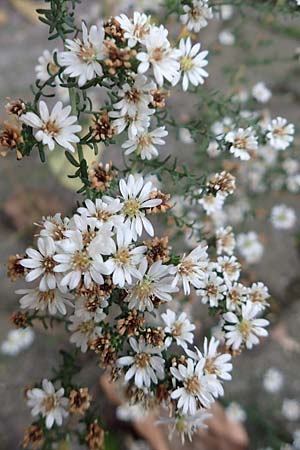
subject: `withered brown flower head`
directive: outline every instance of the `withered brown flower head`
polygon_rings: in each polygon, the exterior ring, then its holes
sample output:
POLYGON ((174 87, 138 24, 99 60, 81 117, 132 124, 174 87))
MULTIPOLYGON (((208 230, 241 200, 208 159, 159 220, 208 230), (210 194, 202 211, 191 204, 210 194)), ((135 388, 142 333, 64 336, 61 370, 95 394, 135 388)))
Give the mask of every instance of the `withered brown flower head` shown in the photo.
POLYGON ((18 159, 22 159, 22 155, 21 153, 17 148, 18 145, 23 142, 23 139, 21 135, 20 128, 17 126, 13 125, 6 121, 2 124, 4 125, 4 129, 0 132, 0 155, 2 156, 6 156, 7 152, 10 150, 16 150, 17 158, 18 159))
POLYGON ((115 75, 118 69, 123 68, 127 69, 131 68, 131 60, 136 54, 136 50, 128 48, 120 48, 113 42, 109 40, 104 40, 105 50, 107 57, 103 62, 107 67, 110 75, 115 75))
POLYGON ((97 420, 96 420, 88 426, 87 433, 85 439, 88 445, 91 450, 100 450, 104 448, 104 431, 102 427, 98 424, 97 420))
POLYGON ((155 262, 160 260, 164 263, 166 263, 169 259, 169 255, 171 247, 167 245, 169 240, 168 236, 166 236, 161 238, 155 237, 151 240, 144 241, 144 245, 147 247, 146 256, 147 259, 149 264, 153 264, 155 262))
POLYGON ((6 110, 8 114, 13 115, 19 117, 26 112, 26 108, 25 103, 21 100, 12 100, 14 101, 9 101, 6 105, 6 110))
POLYGON ((21 255, 18 254, 14 255, 10 255, 7 264, 7 275, 10 279, 11 281, 15 281, 20 278, 24 277, 25 273, 25 269, 20 263, 20 262, 24 257, 24 255, 21 255))
POLYGON ((218 193, 219 192, 225 194, 231 194, 235 191, 236 187, 235 183, 236 179, 233 175, 225 171, 221 171, 223 172, 215 174, 208 182, 207 185, 210 190, 214 193, 218 193))
POLYGON ((32 425, 26 429, 24 433, 24 436, 22 442, 22 448, 30 448, 37 449, 41 447, 43 443, 44 439, 44 437, 42 429, 37 425, 32 425))
POLYGON ((101 285, 95 283, 91 283, 88 289, 84 284, 82 281, 76 289, 76 293, 77 295, 93 301, 98 301, 102 302, 104 297, 105 298, 106 298, 110 296, 113 287, 111 278, 108 276, 104 276, 104 283, 101 285))
POLYGON ((149 199, 161 199, 162 203, 159 205, 152 208, 149 208, 146 210, 147 214, 151 214, 164 213, 169 209, 173 207, 173 205, 169 200, 171 196, 169 195, 171 194, 165 194, 158 190, 154 190, 156 191, 151 192, 149 197, 151 198, 149 199))
POLYGON ((105 191, 110 185, 112 181, 117 175, 117 171, 112 170, 112 161, 104 165, 102 163, 98 163, 94 162, 90 171, 89 170, 89 175, 91 188, 97 190, 95 191, 101 192, 105 191))
POLYGON ((110 17, 108 21, 104 23, 105 37, 113 38, 114 39, 120 42, 125 42, 126 40, 124 36, 124 31, 121 26, 119 22, 114 17, 110 17))
POLYGON ((115 129, 112 125, 107 111, 106 110, 102 112, 98 118, 94 120, 94 122, 92 126, 92 130, 93 136, 98 142, 105 141, 112 138, 113 137, 115 133, 115 129))
POLYGON ((146 343, 151 345, 155 347, 162 347, 164 344, 165 333, 162 327, 158 327, 156 328, 147 328, 145 335, 145 339, 146 343))
POLYGON ((104 333, 104 334, 89 342, 89 348, 101 357, 99 361, 100 366, 106 368, 113 365, 116 360, 116 349, 112 346, 111 341, 111 336, 109 332, 104 333))
POLYGON ((170 96, 170 92, 162 89, 155 89, 149 92, 151 94, 153 98, 151 102, 151 106, 152 106, 156 109, 161 109, 165 108, 166 104, 166 99, 170 96))
POLYGON ((90 394, 89 393, 88 388, 81 388, 78 390, 71 390, 69 397, 70 402, 69 405, 69 409, 71 413, 80 414, 82 415, 89 409, 92 398, 90 394))
POLYGON ((138 312, 134 309, 130 311, 129 311, 127 315, 123 318, 119 319, 117 322, 117 330, 119 331, 120 335, 124 335, 126 332, 129 337, 139 335, 140 328, 142 328, 143 327, 145 323, 145 319, 143 317, 139 316, 138 312))
POLYGON ((30 325, 28 321, 27 315, 25 312, 19 311, 14 311, 11 316, 11 320, 16 327, 17 328, 26 328, 30 325))
POLYGON ((168 391, 168 387, 164 384, 160 384, 157 386, 156 395, 159 405, 160 404, 170 399, 170 396, 168 391))

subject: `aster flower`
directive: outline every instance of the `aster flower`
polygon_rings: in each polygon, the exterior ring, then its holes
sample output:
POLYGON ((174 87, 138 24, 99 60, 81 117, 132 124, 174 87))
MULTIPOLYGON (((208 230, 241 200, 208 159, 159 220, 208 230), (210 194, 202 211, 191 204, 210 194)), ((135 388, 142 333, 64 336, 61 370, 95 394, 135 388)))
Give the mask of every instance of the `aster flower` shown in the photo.
POLYGON ((183 91, 187 91, 190 82, 193 86, 197 86, 204 83, 206 77, 208 77, 208 73, 203 69, 208 63, 206 56, 208 55, 208 51, 201 51, 200 53, 201 44, 199 43, 192 45, 191 38, 185 39, 187 40, 181 39, 179 45, 179 53, 180 51, 179 59, 182 78, 182 85, 183 91))
POLYGON ((202 206, 208 216, 218 211, 222 210, 223 205, 225 200, 224 196, 218 193, 214 195, 210 193, 205 195, 199 200, 199 204, 202 205, 202 206))
POLYGON ((213 15, 212 9, 208 5, 208 0, 193 0, 191 6, 187 5, 183 5, 184 14, 180 16, 181 22, 186 25, 189 31, 193 31, 197 33, 201 30, 199 29, 206 27, 208 23, 208 20, 212 19, 213 15))
POLYGON ((225 280, 230 282, 237 281, 239 278, 240 274, 241 266, 236 257, 234 256, 219 256, 217 260, 217 271, 223 274, 223 276, 225 280))
POLYGON ((125 375, 125 381, 128 382, 134 377, 134 384, 140 389, 146 387, 150 387, 151 382, 157 384, 159 379, 164 378, 164 360, 161 355, 161 350, 155 347, 146 344, 142 341, 137 342, 132 336, 129 341, 131 347, 134 352, 134 356, 123 356, 117 360, 117 364, 120 368, 130 366, 125 375))
POLYGON ((268 289, 262 282, 257 282, 259 283, 253 283, 249 289, 248 293, 250 301, 255 304, 262 310, 264 310, 269 304, 266 299, 270 298, 270 295, 268 289))
POLYGON ((232 255, 235 247, 235 239, 233 231, 231 226, 227 226, 226 228, 222 227, 218 228, 216 231, 216 240, 217 254, 220 255, 224 253, 225 253, 230 256, 232 255))
POLYGON ((215 272, 210 272, 206 274, 200 282, 200 289, 197 290, 197 295, 201 296, 201 300, 203 304, 209 303, 210 307, 218 307, 219 301, 223 300, 227 288, 224 282, 223 278, 219 277, 215 272))
POLYGON ((242 160, 250 160, 250 153, 256 151, 258 147, 258 143, 257 138, 254 131, 250 126, 246 129, 240 128, 238 130, 227 133, 225 137, 225 141, 231 144, 229 148, 230 153, 232 153, 236 158, 240 158, 242 160))
POLYGON ((270 99, 272 97, 272 93, 263 82, 260 82, 254 85, 252 89, 252 95, 255 99, 256 100, 261 103, 267 103, 270 99))
POLYGON ((268 369, 264 375, 263 380, 263 386, 266 391, 270 393, 278 393, 282 387, 283 385, 283 376, 282 372, 275 368, 272 367, 268 369))
POLYGON ((90 80, 98 76, 102 77, 103 71, 100 62, 105 56, 105 51, 103 42, 104 40, 104 31, 103 27, 94 25, 88 30, 84 22, 82 22, 82 40, 77 38, 74 40, 67 39, 65 45, 68 51, 61 52, 58 56, 58 58, 60 65, 65 67, 63 74, 76 78, 78 77, 78 86, 82 87, 90 80))
POLYGON ((150 193, 154 190, 151 180, 144 184, 144 180, 142 176, 138 175, 134 176, 130 174, 126 181, 121 178, 119 185, 120 190, 123 200, 122 213, 125 218, 125 225, 129 225, 131 230, 133 239, 136 240, 137 236, 141 236, 143 229, 152 237, 154 234, 153 226, 147 217, 145 217, 145 212, 147 208, 152 208, 161 204, 161 199, 151 199, 150 193))
POLYGON ((160 418, 157 422, 158 425, 168 425, 170 430, 169 435, 169 439, 171 440, 174 433, 176 431, 180 434, 182 446, 185 444, 185 437, 187 436, 190 442, 192 439, 192 435, 200 429, 205 429, 209 426, 204 422, 211 417, 211 414, 204 410, 200 410, 193 415, 180 415, 173 417, 166 417, 160 418))
POLYGON ((63 107, 63 103, 58 101, 50 113, 46 104, 44 101, 39 101, 39 115, 32 112, 28 112, 20 116, 20 120, 27 125, 37 130, 35 133, 35 137, 38 142, 42 142, 43 145, 47 145, 50 151, 54 150, 56 144, 71 152, 75 152, 74 143, 78 143, 80 140, 76 134, 82 130, 81 126, 74 123, 78 120, 76 116, 70 115, 71 111, 71 106, 63 107))
POLYGON ((225 336, 227 345, 233 348, 233 350, 238 350, 243 345, 250 349, 259 343, 259 338, 269 335, 265 327, 269 325, 269 323, 266 319, 256 318, 260 311, 260 308, 256 305, 249 301, 242 306, 241 316, 238 316, 230 311, 222 316, 227 323, 224 328, 225 328, 226 332, 225 336))
POLYGON ((118 198, 113 198, 105 195, 102 199, 96 198, 94 202, 89 199, 85 200, 84 207, 79 207, 77 210, 78 213, 88 218, 92 218, 96 219, 95 226, 99 228, 104 224, 110 224, 116 226, 120 226, 122 223, 122 217, 118 214, 122 208, 122 204, 118 198))
POLYGON ((54 241, 58 241, 64 238, 64 233, 68 228, 69 223, 70 219, 67 217, 62 218, 60 213, 57 213, 53 216, 43 217, 41 222, 37 224, 41 229, 40 234, 41 237, 51 237, 54 241))
POLYGON ((106 315, 102 309, 108 307, 108 300, 109 296, 103 296, 103 297, 94 295, 96 296, 91 296, 80 298, 76 298, 75 306, 75 310, 74 314, 82 321, 87 322, 91 320, 98 323, 102 321, 106 316, 106 315))
POLYGON ((124 116, 135 117, 138 111, 142 111, 146 109, 151 102, 153 98, 150 92, 156 87, 154 82, 148 81, 147 77, 141 74, 137 74, 134 79, 133 84, 125 83, 122 88, 117 91, 117 95, 120 99, 118 102, 113 104, 113 108, 120 111, 120 115, 124 116))
POLYGON ((116 17, 116 19, 119 23, 122 29, 125 31, 124 36, 128 41, 128 46, 131 48, 135 47, 137 43, 143 43, 145 37, 149 34, 151 26, 150 21, 151 17, 145 14, 134 11, 133 15, 133 19, 129 19, 125 14, 120 14, 122 15, 116 17))
POLYGON ((278 118, 272 120, 269 124, 267 128, 267 132, 266 137, 270 145, 277 150, 286 150, 294 140, 294 136, 295 130, 294 124, 288 124, 287 119, 280 117, 276 117, 278 118))
POLYGON ((246 233, 240 233, 237 237, 237 245, 238 249, 241 254, 249 264, 253 264, 258 262, 261 258, 264 252, 264 248, 259 239, 259 237, 256 232, 252 231, 246 233))
POLYGON ((284 204, 280 205, 277 205, 272 208, 271 215, 271 221, 274 228, 279 229, 289 229, 293 227, 295 225, 296 221, 296 214, 294 209, 290 208, 284 204))
POLYGON ((61 426, 64 418, 68 417, 68 412, 66 409, 68 405, 68 399, 64 395, 64 388, 61 388, 56 391, 54 386, 51 381, 44 379, 42 382, 42 389, 38 388, 34 388, 27 391, 28 405, 32 410, 32 415, 36 416, 40 414, 46 419, 45 423, 47 428, 51 429, 55 423, 59 426, 61 426))
POLYGON ((201 287, 201 281, 205 274, 205 269, 207 269, 208 263, 208 259, 207 250, 208 246, 202 243, 199 245, 187 255, 183 255, 183 256, 180 262, 176 267, 172 269, 171 273, 176 275, 174 281, 175 286, 179 281, 183 284, 184 295, 190 295, 190 284, 197 288, 201 287))
POLYGON ((25 278, 27 282, 33 281, 41 277, 39 285, 39 290, 44 291, 51 290, 56 288, 57 282, 54 269, 56 265, 54 258, 56 252, 56 248, 55 243, 53 239, 49 237, 44 238, 40 237, 37 241, 38 250, 29 247, 26 251, 28 258, 25 258, 20 261, 20 264, 24 267, 29 270, 25 278))
POLYGON ((87 352, 89 342, 95 339, 102 334, 102 328, 92 319, 87 319, 87 321, 85 317, 80 317, 74 314, 69 318, 71 323, 67 329, 72 332, 70 339, 70 342, 75 344, 76 346, 80 348, 83 353, 87 352))
POLYGON ((168 308, 165 314, 164 312, 161 316, 163 320, 166 325, 164 329, 165 333, 171 335, 166 338, 165 343, 166 347, 169 347, 171 344, 173 339, 176 341, 177 345, 186 348, 188 343, 192 344, 194 339, 194 335, 191 331, 195 330, 195 325, 191 323, 187 316, 186 312, 183 312, 177 317, 175 312, 169 309, 168 308))
POLYGON ((143 132, 149 128, 150 124, 150 116, 156 111, 145 106, 136 111, 135 115, 131 116, 127 114, 123 115, 121 111, 110 111, 109 116, 113 119, 112 124, 117 134, 121 134, 128 126, 128 138, 131 140, 135 138, 138 134, 143 132))
POLYGON ((63 288, 59 289, 52 289, 44 291, 40 291, 40 289, 36 288, 34 289, 21 289, 16 291, 17 294, 24 295, 20 299, 20 304, 22 309, 32 309, 37 310, 44 311, 48 310, 50 315, 54 315, 58 313, 65 315, 67 312, 66 306, 73 306, 72 299, 73 301, 73 296, 65 291, 63 288))
POLYGON ((129 308, 133 309, 134 308, 144 312, 146 310, 150 312, 154 310, 154 300, 157 299, 167 303, 172 300, 172 293, 178 292, 178 288, 173 284, 174 278, 170 276, 170 267, 162 264, 161 261, 157 261, 149 267, 146 259, 143 259, 138 269, 140 275, 138 280, 133 287, 128 290, 128 294, 125 300, 129 302, 129 308))
POLYGON ((54 59, 54 55, 57 54, 58 50, 54 49, 51 53, 48 49, 44 50, 42 55, 38 59, 38 63, 39 63, 35 68, 36 75, 37 79, 43 82, 44 82, 48 81, 50 77, 56 75, 58 72, 59 68, 56 64, 54 59))
POLYGON ((146 52, 139 52, 136 57, 140 62, 138 69, 139 74, 147 72, 151 65, 155 79, 159 86, 163 86, 164 78, 171 83, 175 85, 178 80, 178 74, 180 69, 180 65, 178 61, 178 50, 172 49, 169 41, 167 38, 168 34, 168 30, 161 25, 160 27, 152 26, 150 30, 150 33, 145 36, 143 44, 146 46, 146 52))
POLYGON ((234 282, 235 283, 227 283, 226 304, 226 308, 230 311, 240 311, 242 304, 246 303, 249 297, 248 296, 248 288, 246 288, 243 284, 234 282))
POLYGON ((22 351, 30 347, 34 340, 35 336, 34 331, 29 327, 24 328, 9 330, 5 339, 1 342, 0 349, 3 354, 13 356, 17 355, 22 351))
POLYGON ((158 157, 159 153, 156 147, 158 145, 163 145, 166 143, 162 138, 168 135, 168 131, 167 131, 164 126, 155 129, 151 131, 146 130, 142 130, 137 133, 133 138, 128 140, 122 144, 122 148, 126 149, 125 154, 128 155, 135 152, 140 156, 143 161, 145 159, 150 160, 153 158, 158 157))

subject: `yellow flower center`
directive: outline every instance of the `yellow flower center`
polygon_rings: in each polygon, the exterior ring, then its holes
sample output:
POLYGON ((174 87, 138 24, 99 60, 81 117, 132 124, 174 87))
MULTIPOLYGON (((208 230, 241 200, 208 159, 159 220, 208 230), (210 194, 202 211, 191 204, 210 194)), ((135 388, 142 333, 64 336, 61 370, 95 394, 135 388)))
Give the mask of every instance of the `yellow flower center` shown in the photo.
POLYGON ((192 59, 193 58, 191 58, 187 56, 183 56, 180 60, 181 69, 184 71, 188 71, 192 69, 194 67, 194 63, 192 59))
POLYGON ((85 62, 91 62, 96 60, 97 59, 97 55, 93 46, 84 46, 82 43, 78 56, 85 62))
POLYGON ((46 122, 42 128, 42 130, 48 134, 49 135, 53 137, 57 135, 60 131, 61 128, 59 127, 55 121, 50 121, 46 122))
POLYGON ((124 202, 123 209, 124 214, 129 217, 135 217, 139 211, 140 207, 140 204, 138 200, 132 198, 124 202))
POLYGON ((243 320, 239 325, 239 329, 241 333, 244 340, 246 340, 248 337, 250 333, 252 328, 252 324, 251 321, 247 320, 243 320))
POLYGON ((58 401, 56 396, 53 394, 54 395, 50 395, 46 397, 45 397, 42 403, 42 405, 44 408, 46 412, 50 412, 52 410, 58 405, 58 401))
POLYGON ((184 386, 186 390, 189 394, 195 395, 199 392, 200 388, 200 385, 198 377, 195 375, 191 377, 184 381, 184 386))
POLYGON ((114 258, 116 262, 122 264, 120 265, 125 264, 130 260, 130 254, 127 248, 121 248, 123 249, 119 249, 114 256, 114 258))
POLYGON ((52 257, 49 256, 45 258, 43 262, 43 266, 45 271, 45 273, 49 273, 53 272, 53 268, 54 268, 56 264, 52 257))
POLYGON ((139 299, 143 301, 149 297, 152 293, 152 281, 146 278, 142 280, 136 285, 136 286, 134 290, 139 299))
POLYGON ((90 258, 87 252, 85 251, 77 251, 74 255, 72 259, 72 268, 75 270, 79 270, 84 271, 88 269, 90 265, 90 258))
POLYGON ((150 355, 146 353, 140 353, 135 356, 135 363, 139 368, 143 368, 147 367, 150 363, 150 355))

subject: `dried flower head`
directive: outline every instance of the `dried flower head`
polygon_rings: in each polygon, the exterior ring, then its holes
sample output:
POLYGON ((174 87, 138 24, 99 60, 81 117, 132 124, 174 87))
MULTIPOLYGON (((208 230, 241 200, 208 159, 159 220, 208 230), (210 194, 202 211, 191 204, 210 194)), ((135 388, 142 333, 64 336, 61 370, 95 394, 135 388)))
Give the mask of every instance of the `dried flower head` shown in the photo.
POLYGON ((153 264, 156 261, 160 260, 164 263, 166 263, 170 258, 169 259, 170 248, 168 245, 169 240, 168 236, 166 236, 161 238, 155 237, 151 240, 144 241, 144 245, 147 247, 146 256, 147 259, 149 264, 153 264))
POLYGON ((164 213, 169 209, 173 207, 173 205, 169 200, 171 196, 169 195, 171 194, 165 194, 158 190, 157 190, 150 192, 149 198, 152 199, 159 199, 163 201, 157 206, 150 208, 147 209, 147 214, 151 214, 164 213))
POLYGON ((208 187, 210 191, 211 191, 215 194, 220 193, 224 195, 233 194, 234 190, 235 192, 236 187, 235 183, 236 179, 233 175, 225 171, 220 172, 222 173, 218 173, 214 174, 207 184, 208 187))
POLYGON ((9 101, 6 105, 6 110, 8 114, 13 115, 19 117, 26 112, 26 108, 25 103, 21 100, 12 100, 14 101, 9 101))
POLYGON ((151 91, 150 92, 151 96, 152 95, 151 107, 152 106, 157 109, 161 109, 165 108, 166 104, 166 99, 170 96, 170 92, 159 88, 151 91))
POLYGON ((69 395, 69 410, 71 413, 80 414, 82 415, 89 409, 92 398, 90 394, 89 393, 88 388, 81 388, 78 390, 71 390, 70 394, 69 395))
POLYGON ((14 311, 11 316, 11 320, 16 327, 17 328, 26 328, 31 325, 29 324, 26 312, 18 311, 14 311))
POLYGON ((108 367, 113 365, 116 359, 116 349, 112 346, 111 341, 111 336, 109 332, 107 332, 102 335, 91 341, 90 342, 88 347, 101 357, 99 362, 101 367, 108 367))
POLYGON ((0 133, 0 156, 6 156, 9 150, 16 150, 17 159, 22 159, 22 154, 16 147, 24 141, 21 135, 20 128, 17 126, 13 125, 6 121, 3 123, 4 129, 0 133))
POLYGON ((110 75, 115 75, 118 69, 123 68, 127 69, 131 68, 131 59, 136 55, 136 51, 134 49, 126 48, 120 48, 113 42, 109 40, 104 40, 105 50, 107 57, 103 62, 107 67, 110 75))
POLYGON ((96 140, 98 142, 105 141, 112 138, 113 137, 115 133, 115 129, 112 125, 107 111, 106 110, 102 112, 98 118, 96 118, 92 126, 92 130, 93 136, 96 140))
POLYGON ((27 448, 32 447, 33 449, 37 449, 41 447, 43 443, 44 439, 44 435, 42 429, 37 425, 32 425, 26 429, 24 433, 24 436, 22 442, 22 448, 27 448))
POLYGON ((91 450, 99 450, 103 449, 104 443, 104 431, 102 427, 98 424, 97 420, 96 420, 88 426, 87 433, 85 439, 88 445, 91 450))
POLYGON ((141 316, 138 313, 134 308, 133 310, 129 311, 127 315, 117 321, 117 330, 119 331, 120 335, 124 335, 125 333, 129 336, 127 337, 135 336, 139 335, 140 330, 144 325, 145 323, 145 319, 141 316))
POLYGON ((124 36, 124 31, 121 26, 119 22, 114 17, 110 17, 108 21, 104 23, 105 36, 106 38, 108 37, 116 40, 120 42, 125 42, 126 40, 124 36))
POLYGON ((164 331, 162 327, 159 327, 155 328, 147 328, 144 338, 145 337, 146 344, 150 344, 155 347, 163 347, 164 343, 165 335, 164 331))
POLYGON ((10 255, 7 264, 7 275, 10 279, 11 281, 15 281, 20 278, 24 277, 25 272, 25 268, 20 264, 20 261, 26 256, 17 254, 15 255, 10 255))
POLYGON ((91 283, 89 287, 87 288, 83 282, 76 287, 76 293, 80 296, 88 299, 93 301, 94 300, 98 303, 102 301, 103 298, 105 298, 109 297, 111 293, 113 288, 111 279, 109 276, 105 276, 104 279, 104 283, 102 284, 91 283))
POLYGON ((105 191, 110 185, 112 181, 117 175, 117 171, 112 170, 112 161, 104 165, 101 163, 93 162, 92 168, 89 172, 90 183, 92 188, 99 192, 105 191))

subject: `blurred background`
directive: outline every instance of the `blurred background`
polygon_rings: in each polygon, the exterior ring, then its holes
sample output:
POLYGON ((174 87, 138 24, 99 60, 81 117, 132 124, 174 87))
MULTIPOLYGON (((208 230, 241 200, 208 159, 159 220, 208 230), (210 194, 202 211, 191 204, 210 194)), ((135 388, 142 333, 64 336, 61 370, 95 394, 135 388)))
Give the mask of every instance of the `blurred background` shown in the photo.
MULTIPOLYGON (((251 277, 263 281, 269 288, 272 295, 272 325, 269 338, 258 347, 236 359, 233 382, 226 384, 224 404, 228 415, 235 421, 243 424, 248 433, 250 449, 279 449, 284 442, 296 449, 300 447, 300 259, 296 228, 282 232, 272 228, 266 212, 273 204, 284 203, 294 208, 299 219, 300 210, 299 193, 267 192, 257 199, 257 210, 261 212, 259 221, 254 217, 239 225, 244 229, 255 230, 266 245, 261 261, 251 267, 251 277)), ((57 359, 57 349, 64 330, 46 331, 42 329, 36 331, 32 345, 17 354, 4 344, 12 327, 9 316, 18 306, 14 290, 19 287, 7 278, 5 263, 10 255, 24 250, 31 243, 34 221, 58 211, 68 215, 76 201, 76 187, 66 176, 70 167, 62 155, 54 154, 49 157, 49 164, 43 164, 33 155, 18 162, 13 154, 0 159, 0 241, 1 263, 0 367, 0 450, 18 449, 24 427, 30 424, 30 416, 23 397, 23 387, 48 375, 57 359)), ((203 48, 214 49, 208 68, 210 76, 205 85, 208 91, 227 92, 233 76, 239 77, 237 85, 246 90, 263 80, 274 94, 268 105, 274 117, 281 115, 298 126, 300 115, 299 100, 300 96, 299 63, 295 55, 300 44, 300 22, 280 17, 278 23, 264 17, 260 24, 252 10, 246 20, 237 10, 222 19, 214 19, 199 35, 203 48), (254 56, 265 63, 254 62, 254 56)), ((5 106, 8 98, 30 100, 30 85, 34 80, 37 60, 45 48, 55 48, 55 43, 47 41, 47 28, 38 22, 35 10, 44 2, 20 0, 0 0, 0 121, 5 120, 5 106)), ((112 0, 106 4, 101 0, 83 0, 77 16, 90 23, 136 7, 133 2, 112 0)), ((197 157, 196 145, 181 131, 176 136, 171 130, 162 154, 177 156, 180 162, 193 166, 197 157)), ((151 448, 138 431, 121 420, 116 421, 111 413, 110 419, 117 430, 121 430, 122 444, 117 440, 114 448, 143 449, 151 448)), ((184 123, 196 114, 194 96, 181 93, 172 97, 169 104, 184 128, 184 123)), ((122 158, 118 147, 103 151, 103 160, 120 162, 122 158)), ((93 379, 94 365, 88 363, 83 375, 86 380, 93 379)), ((199 315, 200 335, 212 324, 199 315)), ((156 2, 137 1, 138 8, 156 8, 156 2)), ((205 449, 223 450, 223 443, 206 444, 205 449)), ((199 442, 185 448, 202 448, 199 442)), ((296 136, 295 148, 299 150, 299 136, 296 136)), ((100 386, 94 386, 100 396, 100 386)))

